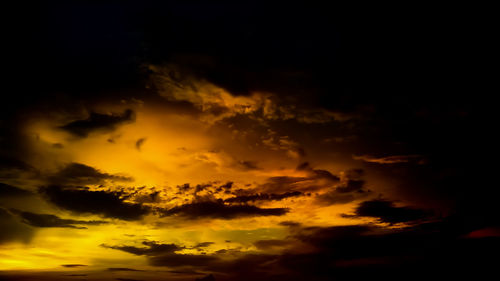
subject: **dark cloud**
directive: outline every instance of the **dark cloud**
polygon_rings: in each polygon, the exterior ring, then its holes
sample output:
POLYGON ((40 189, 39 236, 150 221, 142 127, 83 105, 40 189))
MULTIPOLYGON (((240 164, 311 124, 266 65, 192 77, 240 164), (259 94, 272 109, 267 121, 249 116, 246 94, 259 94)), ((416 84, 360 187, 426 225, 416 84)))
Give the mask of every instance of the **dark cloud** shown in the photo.
POLYGON ((130 197, 132 197, 134 202, 139 203, 159 203, 161 200, 160 191, 153 191, 153 192, 145 194, 137 194, 130 197))
MULTIPOLYGON (((117 102, 130 97, 143 98, 157 89, 144 89, 144 76, 139 66, 143 64, 177 64, 187 76, 211 82, 235 95, 248 95, 253 92, 270 92, 294 105, 318 111, 324 109, 360 116, 345 123, 297 126, 299 118, 269 122, 277 127, 291 126, 296 134, 309 138, 308 156, 316 145, 321 154, 332 158, 346 154, 352 162, 352 155, 397 155, 367 158, 357 163, 371 167, 366 172, 398 180, 397 193, 410 201, 432 202, 439 207, 457 215, 458 225, 483 224, 499 221, 496 210, 499 188, 485 174, 494 168, 487 165, 496 146, 493 136, 495 110, 489 110, 487 81, 493 76, 482 64, 490 61, 491 16, 477 17, 477 9, 471 6, 435 4, 431 7, 401 4, 396 7, 379 3, 354 7, 308 2, 283 4, 253 1, 222 4, 164 1, 142 4, 124 3, 103 5, 79 1, 36 4, 29 9, 21 2, 11 1, 5 20, 6 61, 8 93, 2 97, 4 106, 0 112, 0 149, 8 155, 6 162, 0 156, 0 177, 13 178, 30 169, 25 162, 29 153, 20 140, 26 113, 39 109, 45 114, 64 107, 106 101, 117 102), (373 165, 362 162, 404 162, 407 155, 427 155, 428 163, 406 170, 405 165, 373 165), (335 156, 316 141, 318 132, 344 139, 356 139, 332 144, 340 151, 335 156)), ((493 239, 463 239, 440 237, 447 227, 430 232, 423 231, 368 236, 364 233, 351 233, 351 240, 326 239, 333 230, 317 230, 309 233, 309 242, 324 250, 311 253, 283 255, 278 262, 295 274, 271 277, 262 273, 259 261, 273 262, 273 257, 254 257, 240 263, 248 267, 225 268, 230 273, 241 270, 238 280, 340 280, 389 279, 444 280, 455 274, 472 280, 487 279, 485 268, 497 268, 488 257, 498 253, 498 241, 493 239)), ((117 115, 95 113, 64 125, 62 129, 80 138, 98 131, 109 131, 129 121, 126 112, 117 115)), ((364 204, 359 214, 389 222, 418 218, 420 213, 386 203, 364 204)), ((280 193, 292 190, 307 180, 281 179, 264 186, 266 193, 280 193)), ((331 203, 352 201, 357 198, 358 191, 344 192, 340 189, 324 200, 331 203)), ((11 218, 0 211, 1 224, 0 241, 15 231, 11 218)), ((123 212, 123 202, 114 194, 111 207, 123 212)), ((179 102, 170 107, 191 112, 192 105, 179 102)), ((109 198, 100 194, 84 197, 92 206, 94 197, 109 198)), ((106 207, 94 207, 99 214, 110 214, 106 207)), ((212 114, 219 115, 225 108, 214 107, 212 114)), ((57 203, 69 208, 57 195, 57 203)), ((79 211, 89 211, 84 207, 75 207, 79 211)))
POLYGON ((488 257, 488 252, 495 251, 486 246, 494 241, 460 239, 456 236, 448 236, 449 228, 462 227, 458 225, 451 225, 443 221, 436 224, 426 225, 426 224, 401 230, 384 230, 369 226, 349 226, 322 228, 307 228, 300 232, 295 237, 301 241, 315 246, 316 250, 307 254, 285 254, 280 258, 283 265, 290 269, 306 276, 335 276, 341 279, 348 276, 356 279, 362 277, 385 276, 389 272, 393 274, 390 280, 398 280, 402 274, 413 268, 420 270, 407 278, 418 280, 424 276, 443 277, 448 276, 455 269, 457 264, 465 266, 463 273, 474 274, 479 270, 487 270, 491 264, 488 257))
POLYGON ((198 249, 207 247, 216 243, 212 242, 202 242, 200 243, 199 243, 192 248, 194 248, 198 249))
POLYGON ((165 255, 157 256, 153 256, 149 258, 149 263, 154 266, 182 267, 187 266, 202 267, 206 267, 218 260, 218 258, 214 256, 208 255, 179 254, 167 254, 165 255))
POLYGON ((0 198, 17 197, 31 196, 33 193, 29 191, 10 185, 4 183, 0 183, 0 198))
POLYGON ((168 210, 164 210, 160 213, 165 216, 179 215, 191 219, 208 218, 221 219, 232 219, 240 217, 261 216, 280 216, 287 213, 289 209, 283 208, 261 208, 251 205, 226 205, 221 199, 216 201, 197 202, 181 205, 168 210))
POLYGON ((285 240, 281 240, 271 239, 269 240, 259 240, 253 243, 257 249, 262 250, 266 250, 280 248, 290 245, 290 241, 285 240))
POLYGON ((86 227, 78 226, 74 225, 98 225, 108 223, 104 221, 87 221, 68 219, 63 219, 54 215, 48 214, 40 214, 29 212, 12 209, 10 211, 15 214, 21 218, 23 223, 36 227, 60 227, 65 228, 86 229, 86 227))
MULTIPOLYGON (((3 147, 0 150, 0 179, 15 179, 23 176, 23 174, 36 175, 38 171, 34 167, 24 161, 20 160, 15 156, 7 155, 3 155, 2 151, 3 147)), ((12 150, 7 154, 12 154, 13 148, 5 147, 5 149, 12 150)), ((20 151, 19 154, 23 154, 20 151)))
POLYGON ((310 178, 326 179, 335 182, 339 181, 340 179, 339 177, 326 170, 318 169, 313 169, 310 164, 309 162, 303 162, 296 167, 296 170, 301 171, 306 171, 310 173, 311 174, 310 178))
POLYGON ((142 244, 147 247, 140 247, 142 248, 131 246, 116 246, 100 245, 106 248, 114 249, 119 250, 136 255, 153 256, 168 254, 174 253, 176 251, 183 249, 183 247, 178 246, 174 244, 160 244, 154 241, 143 241, 142 244))
POLYGON ((89 115, 86 119, 76 120, 62 126, 60 128, 78 137, 87 137, 91 133, 98 131, 103 131, 105 132, 114 130, 119 125, 131 122, 135 120, 135 114, 133 110, 127 109, 123 113, 119 114, 103 114, 92 112, 89 115))
POLYGON ((220 186, 219 188, 222 189, 226 190, 226 191, 231 189, 232 188, 234 183, 230 181, 220 186))
POLYGON ((140 151, 142 147, 146 140, 146 138, 141 138, 137 140, 135 144, 137 150, 140 151))
POLYGON ((316 197, 317 202, 321 204, 331 205, 340 204, 345 204, 362 198, 367 196, 371 194, 371 190, 364 189, 365 181, 352 179, 347 179, 342 182, 333 189, 325 193, 321 194, 316 197))
POLYGON ((159 244, 155 242, 142 242, 149 247, 141 248, 130 246, 103 246, 109 248, 123 251, 137 255, 142 255, 146 256, 149 264, 153 266, 164 266, 168 267, 193 268, 200 270, 211 272, 216 272, 233 277, 242 274, 253 274, 250 276, 256 276, 252 273, 256 272, 260 273, 265 263, 271 260, 270 255, 250 254, 241 256, 235 259, 222 259, 220 255, 224 255, 224 253, 214 254, 209 255, 203 254, 196 255, 194 254, 179 254, 174 251, 184 248, 173 244, 159 244))
POLYGON ((68 164, 63 168, 53 175, 49 177, 50 181, 56 184, 72 184, 79 185, 100 184, 107 180, 114 181, 130 181, 134 180, 130 177, 119 175, 115 175, 102 172, 90 166, 84 164, 78 163, 72 163, 68 164))
POLYGON ((214 276, 211 274, 210 274, 206 276, 201 278, 197 278, 195 281, 214 281, 216 280, 214 276))
POLYGON ((334 277, 340 280, 353 278, 357 280, 372 277, 382 277, 386 280, 400 280, 401 275, 410 280, 419 280, 426 276, 430 278, 447 276, 456 269, 457 264, 464 266, 460 271, 469 274, 478 274, 477 270, 489 270, 494 262, 489 256, 498 250, 498 237, 478 238, 463 238, 462 234, 482 226, 465 229, 462 221, 450 217, 433 223, 426 223, 401 229, 390 229, 369 225, 358 225, 323 227, 295 227, 291 235, 281 240, 260 240, 253 243, 260 250, 280 249, 280 254, 259 254, 238 252, 236 257, 229 259, 224 258, 225 252, 221 251, 214 254, 204 255, 178 254, 174 252, 183 248, 172 244, 161 244, 154 242, 142 243, 148 247, 141 248, 128 246, 107 247, 146 257, 150 265, 187 268, 191 267, 199 270, 221 274, 227 280, 307 280, 327 281, 334 277))
POLYGON ((345 194, 333 192, 327 192, 316 197, 317 202, 321 204, 329 205, 344 204, 352 202, 358 199, 359 197, 355 194, 347 193, 345 194))
POLYGON ((215 256, 184 254, 178 254, 174 252, 185 248, 174 244, 162 244, 152 241, 145 241, 141 243, 147 247, 121 246, 115 246, 101 245, 101 246, 112 249, 119 250, 136 255, 145 256, 147 257, 150 264, 156 266, 169 266, 173 267, 186 266, 205 266, 219 258, 213 257, 215 256))
POLYGON ((340 177, 337 176, 326 170, 318 169, 314 169, 306 162, 299 165, 296 170, 298 170, 306 172, 306 176, 297 177, 285 176, 269 177, 264 184, 259 185, 257 189, 261 192, 270 193, 288 192, 292 190, 304 192, 307 191, 316 191, 321 189, 330 187, 340 182, 340 177))
POLYGON ((126 202, 121 198, 119 193, 102 191, 91 191, 85 188, 76 188, 64 187, 52 185, 53 186, 44 187, 40 188, 40 192, 52 203, 61 208, 77 213, 87 213, 101 215, 105 217, 122 219, 123 220, 138 220, 150 212, 149 208, 140 204, 130 203, 126 202))
POLYGON ((302 225, 301 223, 292 221, 282 221, 284 222, 280 222, 279 225, 290 227, 298 227, 302 225))
POLYGON ((302 192, 294 191, 284 193, 280 194, 265 194, 243 195, 229 198, 224 200, 224 202, 231 203, 243 203, 259 201, 279 201, 287 198, 300 196, 303 194, 302 192))
POLYGON ((25 226, 27 225, 21 223, 5 209, 0 207, 0 229, 3 229, 0 232, 0 244, 11 242, 16 242, 29 243, 34 235, 34 231, 31 227, 25 226))
POLYGON ((122 267, 118 268, 109 268, 106 270, 111 271, 134 271, 134 272, 138 271, 142 271, 143 270, 139 270, 130 268, 125 268, 122 267))
POLYGON ((237 162, 237 163, 239 167, 245 170, 258 170, 259 168, 256 161, 242 160, 241 160, 237 162))
POLYGON ((365 217, 371 217, 379 219, 382 222, 391 223, 397 223, 414 221, 423 219, 428 218, 431 214, 429 211, 407 207, 399 207, 395 206, 393 202, 384 200, 376 199, 378 200, 366 201, 361 203, 355 210, 356 216, 365 217))
POLYGON ((420 164, 424 164, 425 160, 423 156, 421 155, 396 155, 380 157, 377 157, 369 155, 354 155, 352 159, 359 160, 370 163, 385 164, 394 164, 401 163, 416 162, 420 164))
POLYGON ((61 267, 73 268, 80 267, 84 267, 88 265, 78 264, 64 264, 60 266, 63 266, 61 267))
POLYGON ((0 155, 0 170, 8 169, 19 170, 30 170, 34 168, 30 165, 18 159, 12 158, 14 157, 8 156, 0 155))
POLYGON ((336 190, 336 192, 341 193, 347 193, 356 191, 360 191, 364 186, 365 182, 362 180, 355 180, 349 179, 345 184, 345 185, 337 187, 336 190))

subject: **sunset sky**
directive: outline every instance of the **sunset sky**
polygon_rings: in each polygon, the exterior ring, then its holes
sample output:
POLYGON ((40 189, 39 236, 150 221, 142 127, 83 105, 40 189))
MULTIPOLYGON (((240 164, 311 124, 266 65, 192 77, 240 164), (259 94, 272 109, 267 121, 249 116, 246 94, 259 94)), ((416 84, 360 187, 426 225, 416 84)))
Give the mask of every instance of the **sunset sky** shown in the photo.
POLYGON ((479 280, 493 270, 499 251, 498 188, 485 158, 489 158, 492 126, 486 125, 481 74, 468 52, 477 52, 470 43, 480 36, 454 7, 400 7, 396 14, 384 6, 348 7, 307 4, 282 5, 235 1, 231 4, 183 1, 49 1, 35 5, 19 3, 7 9, 4 61, 8 73, 4 84, 0 115, 0 280, 265 280, 361 280, 378 277, 388 280, 433 280, 458 274, 479 280))

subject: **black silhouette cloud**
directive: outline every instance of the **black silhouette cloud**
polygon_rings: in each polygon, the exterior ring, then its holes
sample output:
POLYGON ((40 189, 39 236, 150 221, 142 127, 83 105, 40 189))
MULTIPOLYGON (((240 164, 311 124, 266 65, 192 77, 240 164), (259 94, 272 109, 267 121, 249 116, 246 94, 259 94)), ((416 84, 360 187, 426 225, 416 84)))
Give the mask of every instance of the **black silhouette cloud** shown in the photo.
POLYGON ((61 129, 70 133, 75 136, 85 138, 91 133, 97 131, 111 131, 117 128, 117 126, 134 121, 135 117, 135 112, 127 108, 123 113, 119 114, 102 114, 94 112, 91 112, 87 119, 76 120, 66 124, 60 127, 61 129))
POLYGON ((46 187, 43 187, 38 190, 52 203, 61 208, 77 213, 86 213, 100 215, 104 217, 121 219, 129 221, 134 220, 138 220, 150 212, 150 208, 147 207, 140 204, 126 202, 121 198, 119 193, 103 191, 91 191, 82 187, 78 188, 72 187, 64 187, 54 185, 46 187))
POLYGON ((270 193, 272 194, 263 193, 250 195, 242 195, 229 198, 224 200, 224 202, 231 203, 243 203, 259 201, 279 201, 287 198, 301 196, 303 192, 295 191, 292 191, 283 193, 279 194, 270 193))
POLYGON ((136 149, 139 151, 141 151, 141 149, 144 144, 146 140, 146 138, 141 138, 137 140, 135 144, 136 149))
POLYGON ((57 216, 50 214, 39 214, 30 212, 11 209, 11 212, 17 215, 21 218, 23 223, 36 227, 60 227, 65 228, 86 229, 86 227, 78 226, 74 225, 98 225, 108 223, 104 221, 88 221, 68 219, 63 219, 57 216))
POLYGON ((289 209, 283 208, 261 208, 251 205, 231 205, 225 204, 221 199, 214 201, 195 202, 177 206, 168 210, 164 210, 161 212, 163 216, 169 216, 176 215, 191 219, 207 218, 222 219, 232 219, 240 217, 263 216, 280 216, 287 213, 289 209))
POLYGON ((348 179, 342 183, 331 190, 325 193, 321 194, 316 197, 317 202, 321 204, 331 205, 348 203, 359 199, 371 194, 370 191, 364 188, 365 182, 362 180, 348 179))
POLYGON ((370 217, 377 218, 379 221, 387 223, 398 223, 414 221, 427 218, 432 214, 428 211, 414 208, 406 207, 399 207, 395 206, 393 202, 390 201, 377 199, 378 200, 366 201, 362 202, 355 210, 355 216, 366 217, 370 217))
POLYGON ((153 256, 163 255, 167 254, 171 254, 179 250, 183 249, 183 247, 178 246, 175 244, 160 244, 154 241, 143 241, 142 244, 147 247, 122 246, 115 246, 101 245, 102 247, 119 250, 136 255, 153 256))
POLYGON ((20 222, 11 214, 7 210, 0 207, 0 229, 3 231, 0 231, 0 244, 12 242, 16 242, 29 243, 34 235, 34 230, 30 227, 20 222))
POLYGON ((60 266, 68 268, 73 268, 84 267, 88 265, 80 264, 64 264, 60 266))
POLYGON ((133 179, 130 177, 119 175, 115 175, 102 172, 95 168, 84 164, 78 163, 73 162, 68 164, 56 173, 49 177, 50 181, 56 184, 71 184, 78 185, 101 184, 106 180, 117 181, 130 181, 133 179))
POLYGON ((17 197, 31 196, 33 193, 29 191, 19 188, 18 187, 3 183, 0 183, 0 198, 17 197))

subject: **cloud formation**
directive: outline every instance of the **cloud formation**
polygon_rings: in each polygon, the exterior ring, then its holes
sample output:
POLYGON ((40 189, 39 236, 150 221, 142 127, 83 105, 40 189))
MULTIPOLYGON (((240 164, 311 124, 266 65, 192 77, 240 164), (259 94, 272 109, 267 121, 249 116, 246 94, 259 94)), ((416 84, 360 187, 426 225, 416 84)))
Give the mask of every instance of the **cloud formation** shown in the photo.
POLYGON ((392 224, 397 223, 409 222, 424 219, 430 217, 431 213, 425 210, 407 207, 399 207, 395 206, 393 202, 385 200, 378 199, 374 200, 361 202, 355 210, 356 216, 365 217, 370 217, 377 218, 379 221, 392 224))
POLYGON ((0 198, 17 197, 31 196, 33 193, 29 191, 4 183, 0 183, 0 198))
POLYGON ((15 214, 21 218, 23 223, 36 227, 58 227, 65 228, 86 229, 86 227, 78 226, 74 225, 98 225, 108 223, 104 221, 88 221, 68 219, 63 219, 57 216, 50 214, 40 214, 12 209, 10 211, 15 214))
POLYGON ((277 194, 265 194, 265 193, 249 195, 243 195, 229 198, 224 200, 224 202, 231 203, 243 203, 259 201, 279 201, 287 198, 301 196, 302 194, 301 192, 295 191, 285 192, 287 193, 277 194))
POLYGON ((0 244, 12 242, 16 242, 29 243, 35 234, 33 229, 21 223, 13 216, 7 210, 0 207, 0 227, 3 231, 0 231, 0 244))
POLYGON ((422 155, 418 155, 415 154, 411 155, 396 155, 380 157, 377 157, 369 155, 353 155, 353 159, 355 160, 359 160, 370 163, 385 164, 395 164, 399 163, 418 162, 416 163, 421 164, 425 163, 425 159, 422 155))
POLYGON ((184 217, 190 219, 212 218, 217 219, 231 219, 241 217, 264 216, 280 216, 286 214, 289 210, 285 208, 261 208, 251 205, 231 205, 225 204, 221 199, 214 201, 195 202, 177 206, 161 212, 162 216, 170 216, 175 215, 184 217))
POLYGON ((106 180, 115 181, 127 182, 134 180, 130 177, 121 175, 115 175, 102 172, 90 166, 84 164, 78 163, 73 162, 66 165, 60 170, 54 174, 49 177, 49 181, 50 181, 56 184, 84 185, 88 185, 103 184, 106 180))
POLYGON ((135 113, 130 109, 126 109, 123 113, 119 114, 102 114, 94 112, 91 112, 87 118, 78 120, 72 121, 64 125, 60 126, 60 129, 70 133, 76 137, 85 138, 91 133, 100 131, 105 132, 113 131, 115 129, 120 125, 132 122, 135 120, 135 113))
POLYGON ((40 192, 52 203, 61 208, 77 213, 82 213, 95 214, 110 218, 114 218, 131 221, 132 220, 138 220, 149 213, 151 209, 140 204, 126 202, 121 198, 119 193, 102 191, 91 191, 86 188, 80 187, 65 187, 52 185, 50 186, 40 188, 40 192))

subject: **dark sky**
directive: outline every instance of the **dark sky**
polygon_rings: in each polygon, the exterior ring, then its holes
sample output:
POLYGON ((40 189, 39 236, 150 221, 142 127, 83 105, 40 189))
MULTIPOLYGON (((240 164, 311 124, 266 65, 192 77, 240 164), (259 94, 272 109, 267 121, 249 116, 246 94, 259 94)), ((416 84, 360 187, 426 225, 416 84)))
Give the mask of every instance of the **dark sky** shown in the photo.
POLYGON ((20 1, 6 5, 2 18, 4 78, 0 118, 0 228, 0 277, 9 280, 81 280, 159 280, 163 278, 215 280, 340 280, 370 278, 438 279, 461 273, 475 279, 493 269, 489 255, 497 251, 500 232, 497 207, 499 193, 493 174, 494 104, 487 81, 491 79, 491 17, 477 7, 437 4, 342 4, 245 2, 217 3, 190 1, 50 1, 34 3, 20 1))

